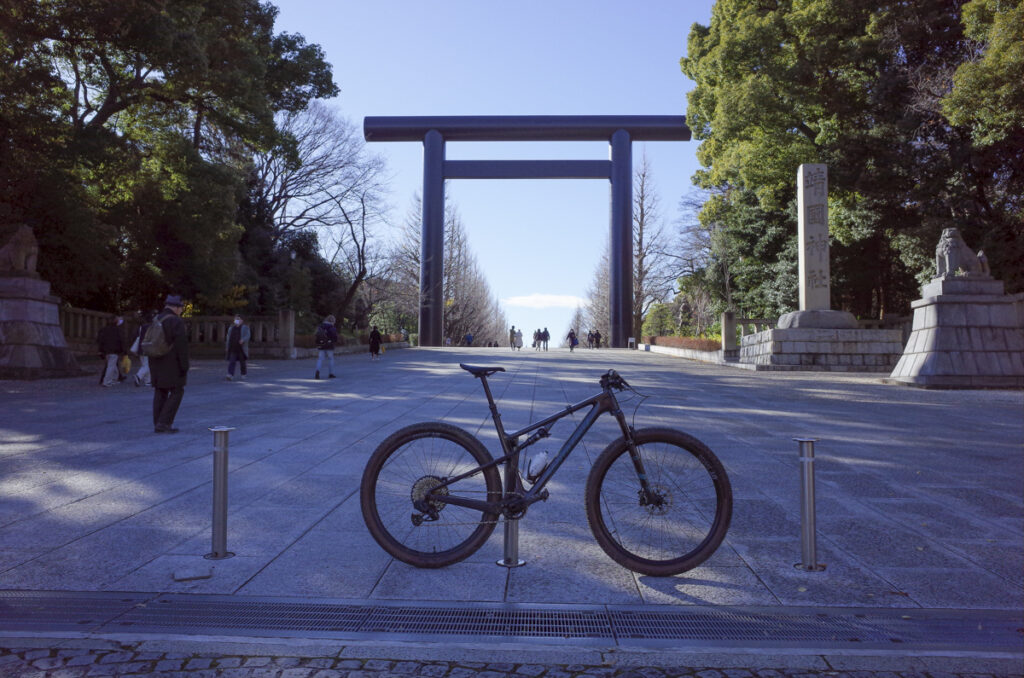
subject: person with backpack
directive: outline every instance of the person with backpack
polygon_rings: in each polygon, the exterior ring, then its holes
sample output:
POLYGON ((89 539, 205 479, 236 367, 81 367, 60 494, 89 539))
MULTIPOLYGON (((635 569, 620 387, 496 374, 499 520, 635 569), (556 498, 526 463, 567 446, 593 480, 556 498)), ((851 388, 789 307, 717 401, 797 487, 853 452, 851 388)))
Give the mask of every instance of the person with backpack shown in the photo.
POLYGON ((165 306, 150 325, 141 343, 142 352, 149 357, 154 392, 153 407, 154 433, 176 433, 180 430, 172 426, 183 397, 189 367, 188 332, 185 323, 180 317, 184 309, 182 298, 173 294, 166 297, 165 306))
POLYGON ((230 381, 234 379, 235 364, 240 364, 240 380, 244 380, 247 373, 247 362, 251 330, 245 323, 241 315, 236 315, 232 325, 226 334, 225 341, 226 358, 228 362, 226 380, 230 381))
POLYGON ((335 345, 338 339, 338 335, 335 325, 336 320, 334 315, 328 315, 318 328, 316 332, 316 343, 318 351, 318 358, 314 378, 316 380, 320 379, 320 372, 324 361, 326 360, 328 364, 328 378, 334 378, 337 376, 333 373, 334 363, 334 353, 335 345))
POLYGON ((550 334, 546 326, 541 333, 541 339, 543 350, 546 351, 548 350, 548 345, 550 338, 550 334))
POLYGON ((566 338, 567 338, 570 350, 571 353, 575 347, 579 342, 576 333, 575 329, 570 329, 568 334, 566 338))

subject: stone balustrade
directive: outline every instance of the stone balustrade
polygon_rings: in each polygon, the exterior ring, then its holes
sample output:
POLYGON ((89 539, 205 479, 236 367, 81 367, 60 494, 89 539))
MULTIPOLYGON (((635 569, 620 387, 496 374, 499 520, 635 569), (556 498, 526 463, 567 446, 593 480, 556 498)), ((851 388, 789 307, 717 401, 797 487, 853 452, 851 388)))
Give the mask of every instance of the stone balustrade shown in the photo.
MULTIPOLYGON (((294 311, 286 310, 274 315, 245 317, 251 332, 250 356, 268 358, 295 358, 295 326, 294 311)), ((96 338, 99 331, 114 314, 64 306, 60 308, 60 324, 69 347, 76 355, 92 355, 96 353, 96 338)), ((223 355, 225 337, 235 317, 231 315, 219 316, 196 316, 184 318, 189 331, 190 353, 197 356, 223 355)), ((128 344, 135 335, 140 321, 132 316, 125 316, 124 335, 128 344)))

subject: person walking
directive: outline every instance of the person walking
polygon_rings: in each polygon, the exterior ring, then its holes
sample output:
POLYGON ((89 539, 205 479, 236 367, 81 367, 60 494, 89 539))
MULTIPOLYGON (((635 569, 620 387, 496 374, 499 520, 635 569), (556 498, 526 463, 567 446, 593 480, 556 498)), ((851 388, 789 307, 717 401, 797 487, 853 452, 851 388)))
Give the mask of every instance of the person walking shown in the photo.
POLYGON ((569 344, 570 352, 573 352, 574 347, 579 343, 577 337, 576 333, 574 329, 570 329, 567 338, 569 344))
POLYGON ((601 340, 602 336, 599 330, 594 330, 594 348, 600 348, 601 344, 601 340))
POLYGON ((166 298, 165 307, 152 322, 161 324, 165 340, 170 347, 168 352, 160 356, 151 356, 150 364, 154 389, 153 410, 154 433, 176 433, 180 430, 172 426, 183 397, 189 366, 188 332, 184 322, 180 317, 185 307, 180 296, 171 294, 166 298))
POLYGON ((509 336, 510 346, 511 350, 515 351, 516 345, 515 347, 516 337, 516 330, 514 324, 510 330, 509 336))
POLYGON ((522 334, 522 330, 516 330, 515 336, 514 347, 517 350, 521 350, 523 343, 522 334))
POLYGON ((550 334, 546 326, 541 333, 541 339, 543 350, 546 351, 548 350, 548 345, 550 338, 550 334))
POLYGON ((382 342, 382 338, 377 326, 373 326, 369 335, 368 341, 371 360, 378 360, 380 357, 380 350, 382 342))
POLYGON ((113 316, 105 326, 101 328, 97 336, 97 342, 99 353, 105 361, 105 366, 101 383, 102 387, 112 387, 122 380, 118 364, 119 358, 126 352, 121 330, 124 318, 120 316, 113 316))
POLYGON ((588 348, 593 349, 594 347, 594 335, 593 331, 588 331, 588 332, 587 340, 588 348))
POLYGON ((247 363, 251 330, 245 323, 241 315, 236 315, 232 325, 225 337, 225 344, 226 358, 228 362, 226 380, 230 381, 234 379, 235 366, 237 362, 240 367, 240 380, 244 380, 247 374, 247 363))
POLYGON ((328 315, 320 325, 317 330, 316 335, 316 341, 318 352, 318 356, 314 378, 316 380, 320 379, 320 373, 325 359, 328 365, 328 378, 334 378, 337 376, 333 373, 334 363, 334 353, 335 345, 338 339, 338 335, 335 325, 336 320, 334 315, 328 315))
POLYGON ((134 352, 139 356, 140 366, 134 377, 134 383, 136 387, 143 386, 152 386, 151 379, 151 372, 149 362, 149 357, 141 350, 141 343, 147 330, 153 321, 155 313, 147 311, 140 316, 142 321, 133 344, 136 349, 134 352))

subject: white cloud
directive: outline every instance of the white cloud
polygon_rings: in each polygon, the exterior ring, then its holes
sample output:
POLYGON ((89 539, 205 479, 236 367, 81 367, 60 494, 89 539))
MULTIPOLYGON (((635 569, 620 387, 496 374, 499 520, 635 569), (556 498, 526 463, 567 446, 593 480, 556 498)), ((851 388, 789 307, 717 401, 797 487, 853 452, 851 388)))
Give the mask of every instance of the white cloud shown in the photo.
POLYGON ((539 309, 552 308, 565 308, 574 309, 579 306, 586 306, 587 300, 577 296, 569 295, 531 294, 532 295, 510 297, 502 300, 503 304, 510 307, 515 307, 539 309))

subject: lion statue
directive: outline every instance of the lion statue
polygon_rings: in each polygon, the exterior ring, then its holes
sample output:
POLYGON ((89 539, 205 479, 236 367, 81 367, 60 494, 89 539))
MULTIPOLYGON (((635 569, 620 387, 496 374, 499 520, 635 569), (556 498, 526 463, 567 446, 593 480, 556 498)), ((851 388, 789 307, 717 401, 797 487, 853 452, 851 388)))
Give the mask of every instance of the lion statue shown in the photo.
POLYGON ((966 244, 957 228, 945 228, 936 248, 936 277, 949 277, 957 275, 988 275, 987 259, 982 251, 976 254, 966 244))
POLYGON ((0 250, 0 272, 12 272, 17 274, 30 275, 34 274, 36 270, 39 248, 32 229, 28 226, 23 224, 18 226, 15 232, 5 245, 0 250))

